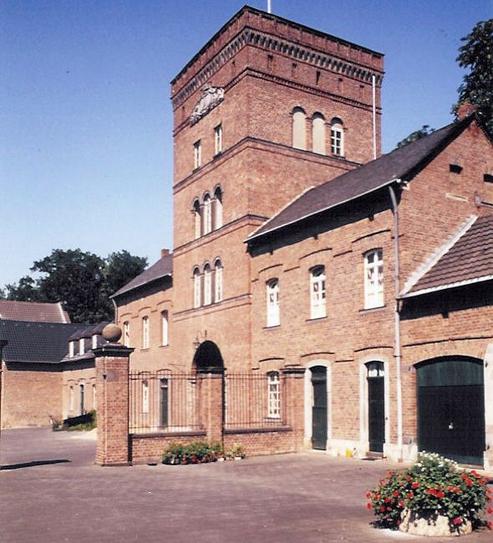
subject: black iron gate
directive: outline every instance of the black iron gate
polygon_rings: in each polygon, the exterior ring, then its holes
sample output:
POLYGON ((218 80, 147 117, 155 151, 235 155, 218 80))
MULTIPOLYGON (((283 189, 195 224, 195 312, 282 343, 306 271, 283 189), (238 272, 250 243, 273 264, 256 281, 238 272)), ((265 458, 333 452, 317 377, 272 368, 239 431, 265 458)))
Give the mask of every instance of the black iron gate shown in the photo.
POLYGON ((443 359, 423 364, 417 368, 418 414, 418 442, 419 450, 435 452, 462 463, 482 465, 485 446, 485 426, 483 365, 481 361, 457 358, 455 359, 443 359))

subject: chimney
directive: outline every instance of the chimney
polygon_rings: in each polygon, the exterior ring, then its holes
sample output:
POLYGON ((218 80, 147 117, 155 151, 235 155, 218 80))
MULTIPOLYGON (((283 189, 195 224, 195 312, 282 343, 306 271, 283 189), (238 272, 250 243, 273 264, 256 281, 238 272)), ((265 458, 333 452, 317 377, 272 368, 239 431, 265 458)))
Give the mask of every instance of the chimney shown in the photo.
POLYGON ((461 120, 471 115, 477 110, 476 106, 467 101, 460 103, 457 109, 457 116, 458 120, 461 120))
POLYGON ((169 256, 170 252, 169 249, 165 248, 164 248, 162 249, 161 250, 161 258, 166 257, 164 256, 169 256))

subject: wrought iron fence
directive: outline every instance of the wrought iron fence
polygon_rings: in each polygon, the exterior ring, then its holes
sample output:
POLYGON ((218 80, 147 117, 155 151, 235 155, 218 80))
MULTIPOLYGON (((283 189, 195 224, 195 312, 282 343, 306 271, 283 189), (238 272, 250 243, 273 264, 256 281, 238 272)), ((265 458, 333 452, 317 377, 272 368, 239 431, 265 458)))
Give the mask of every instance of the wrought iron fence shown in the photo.
POLYGON ((180 432, 201 430, 199 413, 197 377, 195 373, 173 373, 169 371, 158 371, 156 372, 138 372, 130 373, 129 378, 130 409, 129 416, 129 433, 180 432))
POLYGON ((266 428, 279 426, 285 424, 285 378, 277 372, 271 372, 267 374, 259 374, 251 372, 245 373, 226 373, 225 377, 224 386, 225 428, 230 430, 239 429, 266 428))

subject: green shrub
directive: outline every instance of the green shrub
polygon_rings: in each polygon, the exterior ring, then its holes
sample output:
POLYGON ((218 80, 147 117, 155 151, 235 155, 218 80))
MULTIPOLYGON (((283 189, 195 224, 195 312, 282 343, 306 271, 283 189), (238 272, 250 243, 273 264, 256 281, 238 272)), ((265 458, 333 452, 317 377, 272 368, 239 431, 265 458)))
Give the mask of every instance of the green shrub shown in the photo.
POLYGON ((441 515, 448 517, 451 530, 457 530, 465 521, 470 521, 474 527, 484 524, 484 512, 487 502, 491 497, 491 492, 487 488, 487 480, 474 471, 463 471, 458 468, 456 463, 433 453, 423 453, 418 456, 418 462, 405 471, 389 471, 386 478, 382 479, 377 487, 367 493, 368 502, 367 508, 374 511, 381 526, 391 528, 397 528, 401 521, 401 515, 405 508, 425 518, 431 518, 441 515))
POLYGON ((165 450, 162 457, 162 463, 167 464, 192 464, 214 462, 223 455, 223 449, 220 443, 208 443, 204 441, 197 441, 187 444, 175 443, 171 443, 165 450))
POLYGON ((230 459, 241 458, 245 458, 246 455, 243 447, 239 444, 234 443, 230 448, 225 451, 225 458, 230 459))

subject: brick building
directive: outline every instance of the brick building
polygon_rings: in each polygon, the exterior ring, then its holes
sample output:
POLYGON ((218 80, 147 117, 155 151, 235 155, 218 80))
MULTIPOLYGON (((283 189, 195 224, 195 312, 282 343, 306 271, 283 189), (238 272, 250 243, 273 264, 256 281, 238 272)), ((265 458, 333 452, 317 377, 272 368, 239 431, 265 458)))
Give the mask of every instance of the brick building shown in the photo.
MULTIPOLYGON (((298 406, 302 444, 340 454, 382 454, 397 459, 414 457, 418 449, 436 450, 465 462, 492 465, 493 421, 493 334, 488 326, 492 316, 493 240, 493 147, 471 114, 415 143, 380 156, 380 92, 383 75, 383 54, 246 6, 221 28, 171 82, 174 117, 174 250, 114 295, 125 344, 136 349, 130 360, 132 371, 188 371, 212 366, 232 372, 247 371, 262 379, 265 392, 260 406, 251 400, 247 409, 265 411, 264 418, 274 421, 293 401, 279 385, 282 372, 294 370, 304 373, 304 401, 298 406)), ((231 409, 232 391, 225 391, 226 410, 231 409)), ((264 448, 279 451, 270 435, 264 448)))

